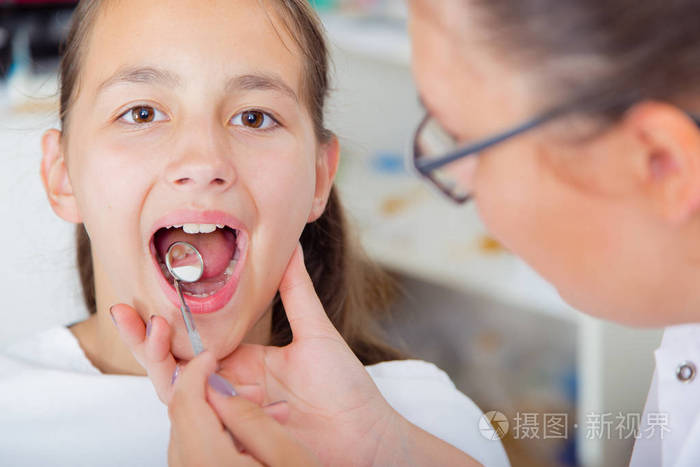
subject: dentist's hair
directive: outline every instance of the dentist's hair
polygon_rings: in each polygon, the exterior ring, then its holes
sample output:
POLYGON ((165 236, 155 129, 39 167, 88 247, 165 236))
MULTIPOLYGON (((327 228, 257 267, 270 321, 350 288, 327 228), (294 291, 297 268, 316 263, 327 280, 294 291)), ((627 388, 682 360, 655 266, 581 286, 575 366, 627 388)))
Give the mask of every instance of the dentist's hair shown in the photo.
POLYGON ((477 6, 477 22, 481 31, 487 34, 500 58, 524 67, 537 75, 544 96, 551 100, 550 105, 575 101, 578 114, 606 123, 614 122, 635 102, 643 100, 660 100, 691 110, 690 106, 696 105, 700 91, 700 1, 694 0, 462 0, 467 7, 477 6))
MULTIPOLYGON (((404 358, 402 353, 388 345, 382 337, 376 318, 378 313, 386 309, 394 296, 394 286, 386 274, 366 258, 348 231, 342 207, 334 186, 331 190, 325 211, 319 219, 306 225, 300 240, 304 251, 305 263, 317 293, 330 319, 359 359, 366 365, 384 361, 404 358)), ((304 62, 302 85, 303 99, 310 112, 319 145, 328 142, 334 135, 324 127, 324 105, 329 85, 329 63, 327 47, 322 25, 307 0, 258 0, 276 28, 276 19, 295 42, 304 62)), ((81 0, 75 10, 63 53, 60 69, 60 119, 65 138, 69 136, 71 106, 79 91, 81 62, 100 9, 108 0, 81 0)), ((77 261, 85 304, 90 313, 96 313, 96 298, 90 240, 82 223, 76 228, 77 261)), ((292 332, 278 294, 273 303, 271 345, 284 346, 292 341, 292 332)))

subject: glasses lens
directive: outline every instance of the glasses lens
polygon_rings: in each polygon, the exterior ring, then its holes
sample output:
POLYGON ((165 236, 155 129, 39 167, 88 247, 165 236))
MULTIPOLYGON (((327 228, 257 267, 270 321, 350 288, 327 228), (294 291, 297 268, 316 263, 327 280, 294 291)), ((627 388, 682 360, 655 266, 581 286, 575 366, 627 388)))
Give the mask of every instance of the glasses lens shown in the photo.
MULTIPOLYGON (((467 157, 461 158, 435 169, 421 170, 425 175, 444 192, 456 201, 462 202, 469 198, 472 191, 473 175, 478 161, 474 154, 467 157)), ((416 167, 421 168, 429 167, 430 163, 437 161, 454 152, 462 146, 433 118, 428 116, 420 126, 416 134, 414 153, 416 167)))

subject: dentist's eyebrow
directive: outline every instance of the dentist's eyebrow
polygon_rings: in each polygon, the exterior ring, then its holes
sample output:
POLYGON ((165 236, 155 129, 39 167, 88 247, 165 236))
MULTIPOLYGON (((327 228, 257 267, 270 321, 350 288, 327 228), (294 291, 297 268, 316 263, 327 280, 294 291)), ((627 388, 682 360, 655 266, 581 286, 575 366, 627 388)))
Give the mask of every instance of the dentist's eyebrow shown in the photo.
POLYGON ((227 93, 232 93, 238 90, 252 91, 253 90, 269 90, 276 91, 291 97, 294 101, 298 102, 299 100, 297 95, 293 89, 281 79, 273 75, 255 74, 247 74, 234 77, 228 81, 225 89, 227 93))
POLYGON ((131 67, 120 69, 100 84, 97 89, 98 94, 108 88, 115 85, 126 83, 132 83, 155 84, 170 87, 175 87, 180 85, 180 80, 178 76, 168 71, 152 67, 131 67))

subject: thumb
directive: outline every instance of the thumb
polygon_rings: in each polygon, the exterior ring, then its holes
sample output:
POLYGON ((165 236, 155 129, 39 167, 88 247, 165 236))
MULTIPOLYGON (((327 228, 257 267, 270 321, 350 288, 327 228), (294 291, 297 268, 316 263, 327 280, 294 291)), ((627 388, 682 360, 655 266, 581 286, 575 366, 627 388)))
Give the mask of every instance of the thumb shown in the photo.
POLYGON ((340 336, 328 317, 316 293, 311 279, 306 269, 304 262, 302 247, 298 244, 290 260, 279 287, 280 296, 291 328, 294 340, 322 336, 340 336))

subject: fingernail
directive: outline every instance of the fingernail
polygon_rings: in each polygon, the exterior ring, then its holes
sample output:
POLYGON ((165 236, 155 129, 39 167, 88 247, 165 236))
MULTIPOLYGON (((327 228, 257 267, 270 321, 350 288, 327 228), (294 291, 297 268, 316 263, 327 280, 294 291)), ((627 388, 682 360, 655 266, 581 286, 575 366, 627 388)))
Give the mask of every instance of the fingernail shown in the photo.
POLYGON ((109 313, 114 325, 117 327, 118 327, 118 325, 113 314, 112 310, 115 305, 111 305, 109 308, 109 313))
POLYGON ((264 408, 268 408, 274 406, 284 404, 288 402, 289 401, 284 400, 280 400, 263 406, 264 408))
POLYGON ((213 373, 208 379, 209 385, 217 392, 223 395, 228 396, 236 396, 237 394, 233 386, 224 378, 216 373, 213 373))
POLYGON ((172 376, 171 380, 171 384, 172 386, 175 382, 180 373, 181 369, 179 364, 177 364, 172 376))
POLYGON ((152 314, 148 321, 146 327, 146 337, 148 337, 150 336, 153 319, 156 316, 152 314))

